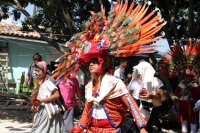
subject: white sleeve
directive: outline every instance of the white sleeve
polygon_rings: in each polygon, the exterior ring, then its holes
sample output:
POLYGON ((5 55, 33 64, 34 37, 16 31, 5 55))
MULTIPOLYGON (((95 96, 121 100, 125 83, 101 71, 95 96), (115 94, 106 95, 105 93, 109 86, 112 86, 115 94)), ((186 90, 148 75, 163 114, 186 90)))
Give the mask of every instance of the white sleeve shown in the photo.
POLYGON ((159 79, 155 77, 154 80, 154 86, 155 90, 156 90, 160 89, 163 85, 163 82, 159 79))
POLYGON ((179 87, 183 89, 184 87, 185 89, 185 84, 181 82, 180 82, 178 86, 179 87))
POLYGON ((134 90, 131 88, 132 84, 132 80, 131 80, 127 87, 128 90, 134 90))
POLYGON ((200 100, 198 100, 195 104, 194 108, 199 110, 200 108, 199 109, 200 105, 200 100))
POLYGON ((120 69, 116 69, 114 73, 114 77, 115 76, 119 78, 120 78, 120 69))
POLYGON ((54 85, 56 84, 53 84, 49 79, 47 83, 48 88, 51 92, 55 89, 59 89, 54 85))

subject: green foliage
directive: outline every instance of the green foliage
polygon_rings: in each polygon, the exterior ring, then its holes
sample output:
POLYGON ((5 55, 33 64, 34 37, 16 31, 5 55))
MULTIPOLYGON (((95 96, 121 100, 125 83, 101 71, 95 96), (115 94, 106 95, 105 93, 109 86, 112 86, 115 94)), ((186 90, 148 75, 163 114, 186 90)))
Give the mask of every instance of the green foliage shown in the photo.
MULTIPOLYGON (((36 4, 39 8, 38 8, 36 17, 34 19, 35 23, 36 23, 43 26, 52 28, 53 32, 60 34, 58 30, 62 29, 62 34, 69 34, 67 31, 67 27, 63 24, 65 24, 64 18, 65 19, 62 13, 63 11, 60 7, 61 7, 58 2, 57 0, 50 0, 46 1, 40 0, 35 0, 36 4), (65 26, 65 30, 64 31, 63 26, 65 26)), ((88 11, 91 10, 93 10, 91 1, 90 0, 86 0, 80 1, 76 0, 70 1, 72 0, 62 0, 63 8, 64 8, 64 12, 67 12, 70 16, 71 18, 74 22, 76 26, 78 31, 82 30, 81 25, 84 21, 84 20, 88 19, 89 15, 90 15, 88 11)))
POLYGON ((13 11, 12 9, 12 12, 14 16, 14 20, 17 21, 19 18, 20 20, 21 14, 22 13, 14 9, 13 11))
POLYGON ((6 19, 10 16, 6 13, 8 12, 8 7, 3 5, 0 5, 0 22, 2 19, 6 19))
MULTIPOLYGON (((62 38, 69 38, 73 33, 68 29, 72 28, 74 32, 75 34, 75 32, 83 30, 83 26, 82 25, 90 16, 89 10, 94 10, 93 6, 93 1, 89 0, 60 0, 47 0, 49 1, 43 0, 28 0, 26 1, 22 0, 18 0, 22 7, 27 7, 28 4, 32 4, 36 6, 38 10, 34 10, 34 13, 29 15, 31 16, 35 16, 33 18, 34 23, 39 26, 45 27, 45 29, 51 29, 50 33, 55 34, 56 34, 56 38, 58 38, 62 40, 62 38), (75 27, 70 27, 69 23, 74 23, 75 27), (68 15, 69 17, 66 16, 68 15)), ((2 18, 6 18, 8 17, 7 13, 10 7, 11 6, 5 6, 0 4, 0 8, 3 12, 3 16, 0 16, 0 20, 2 18)), ((14 19, 17 20, 21 17, 21 12, 15 9, 11 12, 14 14, 14 19)), ((26 20, 22 21, 23 29, 29 31, 28 26, 26 25, 31 24, 26 20)), ((11 3, 16 5, 17 4, 12 1, 14 0, 7 0, 11 3)), ((42 29, 45 33, 47 31, 43 29, 42 29)))
MULTIPOLYGON (((55 36, 61 39, 63 38, 68 39, 70 34, 71 35, 84 29, 83 22, 87 21, 90 15, 88 11, 91 10, 96 12, 100 10, 100 5, 97 5, 98 2, 95 0, 55 0, 18 0, 20 4, 24 9, 28 4, 32 4, 37 6, 37 12, 33 13, 35 14, 33 20, 36 25, 42 26, 47 29, 51 29, 50 33, 59 35, 61 36, 55 36), (73 28, 73 23, 75 25, 73 28)), ((163 16, 168 23, 162 30, 164 30, 166 34, 166 38, 170 41, 171 39, 171 44, 175 41, 184 38, 184 39, 189 38, 196 38, 200 37, 200 19, 199 14, 200 4, 199 0, 151 0, 152 4, 149 11, 153 10, 157 7, 159 7, 163 16), (192 13, 188 12, 192 9, 192 13), (193 4, 190 3, 193 2, 193 4)), ((2 4, 2 1, 11 3, 16 5, 13 0, 0 0, 0 8, 1 12, 0 16, 0 20, 3 18, 7 18, 8 16, 7 12, 10 7, 2 4)), ((15 9, 12 11, 15 20, 19 19, 21 15, 21 12, 15 9)), ((106 8, 107 12, 109 6, 107 0, 102 0, 102 2, 106 8)), ((28 21, 24 21, 23 25, 28 24, 28 21)), ((136 4, 140 2, 140 0, 136 0, 136 4)), ((129 4, 133 1, 129 0, 129 4)))
POLYGON ((166 36, 168 40, 172 40, 176 42, 177 44, 179 39, 198 38, 200 38, 200 9, 200 4, 199 0, 156 0, 152 0, 155 6, 159 7, 164 18, 168 23, 167 24, 167 28, 165 29, 165 33, 167 33, 167 36, 166 36), (191 10, 191 14, 190 12, 191 10))
POLYGON ((76 0, 70 1, 72 0, 62 0, 62 4, 63 10, 62 10, 60 5, 59 5, 57 0, 49 0, 48 2, 41 0, 37 0, 37 1, 36 5, 39 7, 37 11, 36 17, 34 18, 34 22, 38 25, 43 26, 47 28, 51 28, 51 30, 52 34, 56 34, 61 35, 63 36, 56 36, 62 40, 62 38, 69 38, 72 33, 70 33, 68 28, 68 24, 66 23, 65 16, 63 16, 63 11, 64 13, 64 15, 69 15, 76 26, 76 31, 81 31, 83 22, 88 19, 90 15, 88 11, 91 10, 93 10, 91 1, 89 0, 84 0, 80 1, 76 0))
MULTIPOLYGON (((6 19, 10 16, 8 14, 9 8, 11 8, 11 6, 8 6, 0 3, 0 12, 1 10, 0 14, 1 12, 0 19, 1 22, 1 19, 6 19)), ((21 12, 15 9, 12 9, 11 13, 13 14, 15 22, 16 21, 19 19, 20 19, 21 15, 21 12)), ((23 8, 27 7, 29 2, 23 0, 19 0, 20 3, 23 8)), ((0 2, 8 2, 12 4, 15 4, 13 0, 7 0, 3 1, 5 0, 0 0, 0 2)))
POLYGON ((35 18, 37 11, 37 7, 34 5, 33 13, 32 17, 35 18))

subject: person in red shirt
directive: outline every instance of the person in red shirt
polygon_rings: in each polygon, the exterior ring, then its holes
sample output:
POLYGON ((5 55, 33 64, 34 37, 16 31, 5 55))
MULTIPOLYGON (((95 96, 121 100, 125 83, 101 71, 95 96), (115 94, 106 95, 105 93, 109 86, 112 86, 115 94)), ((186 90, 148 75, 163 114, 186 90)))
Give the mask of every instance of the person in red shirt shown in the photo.
POLYGON ((172 98, 172 99, 178 108, 179 114, 179 120, 181 123, 181 128, 182 126, 181 132, 183 133, 187 133, 189 132, 187 126, 189 121, 190 125, 190 129, 191 129, 190 133, 196 133, 196 127, 195 112, 193 112, 193 108, 195 104, 195 103, 200 97, 200 88, 197 82, 196 77, 196 76, 200 74, 200 48, 199 41, 188 39, 190 40, 186 42, 187 43, 183 42, 179 45, 174 45, 171 50, 165 54, 159 62, 158 67, 158 73, 159 75, 162 79, 179 77, 182 79, 181 80, 178 86, 174 92, 175 97, 171 92, 169 96, 172 98), (176 103, 177 99, 179 99, 178 106, 176 103))
POLYGON ((194 107, 196 102, 200 97, 200 86, 196 83, 195 78, 195 73, 191 71, 187 73, 186 72, 183 76, 182 74, 182 79, 175 91, 174 93, 179 99, 179 109, 178 107, 179 115, 179 120, 181 123, 182 129, 182 133, 187 133, 188 131, 187 124, 188 126, 187 122, 191 123, 190 124, 191 129, 191 133, 196 133, 196 127, 195 112, 193 111, 193 107, 194 107))

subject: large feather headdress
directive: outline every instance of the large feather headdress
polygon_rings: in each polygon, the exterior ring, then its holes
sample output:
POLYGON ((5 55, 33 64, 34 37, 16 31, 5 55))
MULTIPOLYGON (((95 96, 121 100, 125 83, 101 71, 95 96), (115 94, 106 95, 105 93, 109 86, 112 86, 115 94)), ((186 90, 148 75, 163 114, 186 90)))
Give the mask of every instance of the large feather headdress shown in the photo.
POLYGON ((148 8, 151 3, 139 3, 134 9, 134 1, 128 9, 128 1, 126 0, 123 5, 123 2, 114 4, 111 1, 111 8, 108 14, 108 17, 105 16, 105 11, 103 7, 101 7, 101 12, 97 13, 90 11, 91 15, 91 21, 86 22, 86 29, 83 31, 74 35, 66 44, 65 47, 70 47, 70 50, 68 51, 57 60, 59 63, 57 68, 54 72, 52 78, 58 77, 58 80, 70 74, 75 68, 78 69, 81 63, 85 64, 90 61, 91 58, 97 58, 103 54, 112 55, 116 57, 124 57, 131 56, 137 53, 150 53, 155 52, 155 48, 157 48, 157 46, 146 45, 164 36, 163 35, 155 36, 155 35, 167 22, 161 17, 160 10, 157 8, 147 15, 148 8))
POLYGON ((161 78, 170 78, 180 76, 194 76, 194 74, 199 74, 200 68, 200 43, 197 41, 188 40, 187 45, 175 45, 172 49, 172 50, 165 54, 159 62, 158 65, 158 73, 161 78))

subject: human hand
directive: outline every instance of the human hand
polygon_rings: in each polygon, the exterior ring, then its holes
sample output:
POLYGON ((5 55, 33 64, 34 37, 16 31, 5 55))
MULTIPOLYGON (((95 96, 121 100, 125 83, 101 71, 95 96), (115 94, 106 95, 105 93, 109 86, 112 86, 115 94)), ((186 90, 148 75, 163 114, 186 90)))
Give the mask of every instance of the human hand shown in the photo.
POLYGON ((141 128, 143 129, 140 129, 140 133, 148 133, 145 128, 141 128))
POLYGON ((36 106, 31 106, 31 110, 32 112, 36 112, 37 108, 36 106))
POLYGON ((85 130, 84 129, 76 125, 67 133, 81 133, 85 130))
POLYGON ((131 79, 132 78, 132 74, 129 73, 127 76, 128 79, 131 79))
POLYGON ((42 99, 37 99, 35 103, 38 105, 42 104, 42 102, 43 104, 42 99))
POLYGON ((36 107, 40 106, 41 102, 42 104, 41 99, 33 98, 32 98, 30 101, 32 105, 36 107))
POLYGON ((150 99, 151 98, 149 94, 143 94, 139 96, 140 98, 145 99, 150 99))
POLYGON ((81 100, 77 100, 79 101, 77 103, 79 108, 82 109, 83 109, 83 104, 81 100))
POLYGON ((180 94, 183 96, 185 96, 189 94, 189 91, 186 89, 184 89, 180 94))

